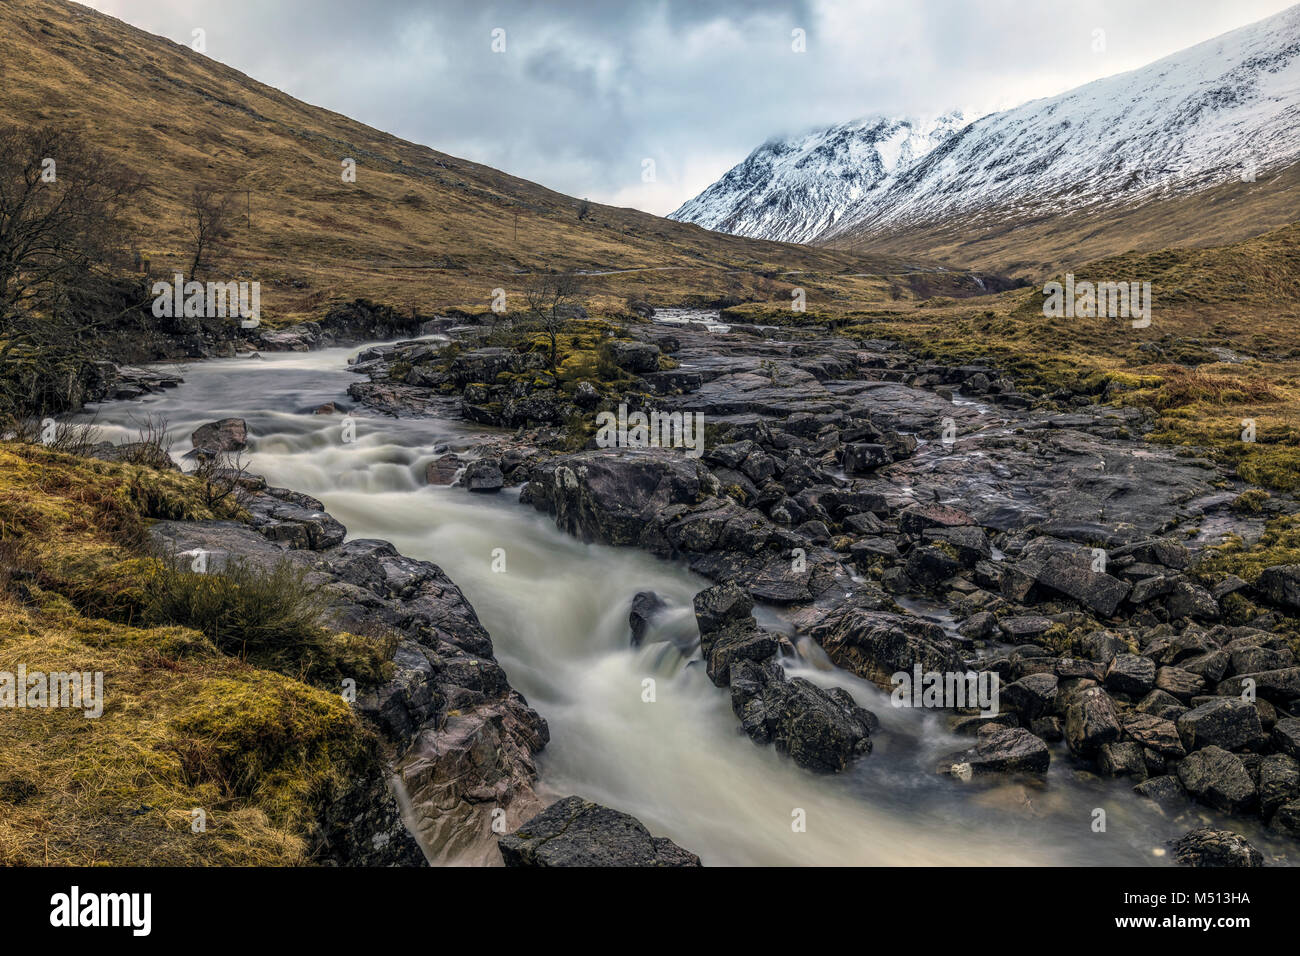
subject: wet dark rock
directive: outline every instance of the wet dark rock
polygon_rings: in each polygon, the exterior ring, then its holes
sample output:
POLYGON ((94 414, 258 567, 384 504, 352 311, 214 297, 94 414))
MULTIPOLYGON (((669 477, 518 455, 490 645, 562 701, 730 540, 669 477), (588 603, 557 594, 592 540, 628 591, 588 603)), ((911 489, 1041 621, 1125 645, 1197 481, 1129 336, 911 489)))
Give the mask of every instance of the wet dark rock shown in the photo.
POLYGON ((1238 756, 1212 744, 1191 754, 1178 764, 1178 776, 1190 795, 1202 802, 1225 813, 1238 814, 1253 808, 1258 798, 1255 785, 1250 774, 1238 756))
POLYGON ((629 613, 629 624, 631 632, 631 646, 636 647, 641 645, 645 635, 654 617, 666 607, 666 603, 655 592, 643 591, 637 593, 632 601, 629 613))
POLYGON ((1113 657, 1128 650, 1128 645, 1118 636, 1108 631, 1099 630, 1086 635, 1082 643, 1082 650, 1092 661, 1107 665, 1113 657))
POLYGON ((480 459, 467 464, 461 479, 461 485, 471 492, 486 493, 500 491, 504 486, 504 477, 500 468, 496 462, 484 459, 480 459))
POLYGON ((779 752, 787 754, 801 767, 819 773, 842 772, 853 760, 871 752, 870 734, 878 724, 873 714, 857 705, 849 694, 841 688, 823 689, 802 678, 787 680, 776 670, 765 668, 746 660, 733 665, 732 706, 749 736, 757 743, 773 743, 779 752))
POLYGON ((966 526, 974 524, 970 516, 959 509, 937 504, 918 504, 907 507, 899 515, 900 530, 905 534, 920 534, 928 528, 966 526))
POLYGON ((1266 821, 1283 805, 1300 797, 1300 762, 1288 754, 1272 754, 1261 759, 1258 772, 1261 815, 1266 821))
POLYGON ((935 546, 913 548, 906 559, 905 570, 909 578, 914 582, 924 588, 932 588, 951 577, 960 569, 961 565, 947 551, 935 546))
POLYGON ((1290 667, 1266 671, 1235 675, 1219 683, 1215 689, 1216 694, 1240 695, 1247 686, 1246 681, 1251 681, 1255 691, 1258 695, 1283 706, 1288 706, 1293 701, 1300 699, 1300 667, 1290 667))
POLYGON ((1300 610, 1300 564, 1273 566, 1265 569, 1256 581, 1255 590, 1263 599, 1285 608, 1300 610))
POLYGON ((942 758, 937 771, 964 780, 995 773, 1019 773, 1041 775, 1047 772, 1050 762, 1050 752, 1045 742, 1024 728, 1005 728, 991 727, 980 731, 974 747, 942 758))
POLYGON ((1191 831, 1171 844, 1177 862, 1185 866, 1200 867, 1257 867, 1263 865, 1263 855, 1244 838, 1232 831, 1203 827, 1191 831))
POLYGON ((1064 739, 1064 729, 1060 718, 1056 716, 1038 717, 1031 721, 1030 729, 1035 735, 1048 742, 1058 742, 1064 739))
POLYGON ((972 526, 928 528, 922 534, 923 542, 944 548, 951 552, 964 567, 973 568, 979 561, 990 559, 991 549, 987 534, 984 529, 972 526))
POLYGON ((1079 691, 1069 699, 1065 713, 1065 727, 1066 741, 1072 752, 1083 757, 1094 757, 1104 744, 1119 740, 1121 729, 1112 700, 1106 692, 1097 686, 1079 691))
POLYGON ((751 620, 754 602, 748 592, 732 583, 726 582, 706 589, 696 594, 693 603, 698 626, 702 635, 716 632, 731 624, 751 620))
POLYGON ((705 657, 707 675, 716 686, 727 686, 730 681, 731 668, 739 661, 759 663, 772 659, 780 647, 780 641, 777 635, 749 624, 733 625, 700 637, 701 647, 705 657))
POLYGON ((1031 573, 1037 584, 1073 599, 1095 611, 1102 617, 1111 617, 1129 592, 1129 585, 1107 574, 1093 571, 1088 567, 1077 564, 1074 558, 1063 555, 1053 555, 1037 566, 1023 561, 1017 566, 1022 569, 1033 567, 1031 573))
POLYGON ((635 373, 653 372, 658 370, 660 353, 658 346, 648 343, 611 340, 604 345, 612 362, 620 368, 635 373))
POLYGON ((959 632, 965 637, 975 640, 982 640, 992 637, 998 630, 997 618, 990 612, 982 611, 969 616, 959 627, 959 632))
POLYGON ((1290 801, 1281 806, 1273 813, 1270 824, 1273 829, 1294 838, 1300 839, 1300 799, 1290 801))
POLYGON ((1108 691, 1134 698, 1141 697, 1154 687, 1156 675, 1156 667, 1154 662, 1145 657, 1131 654, 1119 654, 1113 658, 1105 673, 1105 686, 1108 691))
POLYGON ((1164 756, 1181 759, 1186 755, 1186 750, 1179 735, 1174 721, 1149 714, 1132 712, 1123 716, 1121 722, 1125 734, 1139 744, 1164 756))
POLYGON ((1188 794, 1176 776, 1172 775, 1153 776, 1134 787, 1134 792, 1152 801, 1163 810, 1176 812, 1184 809, 1190 801, 1188 794))
POLYGON ((1099 749, 1097 757, 1098 770, 1105 776, 1115 777, 1128 776, 1142 779, 1147 776, 1147 769, 1141 746, 1130 741, 1114 741, 1102 745, 1099 749))
POLYGON ((1194 618, 1202 620, 1216 620, 1220 615, 1219 605, 1206 589, 1185 581, 1174 586, 1171 596, 1165 602, 1171 618, 1194 618))
POLYGON ((865 443, 844 444, 842 455, 842 467, 847 474, 854 475, 871 474, 877 469, 894 461, 885 445, 865 443))
POLYGON ((1138 562, 1162 566, 1181 571, 1186 569, 1190 562, 1190 553, 1185 545, 1178 541, 1170 538, 1157 538, 1131 543, 1111 550, 1109 554, 1111 561, 1129 556, 1138 562))
POLYGON ((1300 761, 1300 718, 1286 718, 1277 722, 1272 731, 1272 742, 1278 750, 1300 761))
POLYGON ((695 505, 718 491, 717 483, 706 467, 696 460, 665 449, 587 451, 551 459, 534 469, 529 484, 528 501, 536 508, 553 515, 559 528, 586 541, 597 541, 617 545, 644 545, 657 554, 665 550, 655 543, 661 539, 663 514, 673 505, 695 505))
POLYGON ((1015 641, 1021 641, 1028 640, 1043 634, 1052 626, 1052 620, 1039 615, 1019 615, 1000 618, 998 623, 1008 640, 1015 641))
POLYGON ((346 528, 326 512, 322 503, 317 499, 285 489, 268 487, 260 494, 250 496, 245 507, 250 516, 252 526, 268 539, 279 542, 292 549, 324 550, 342 544, 346 536, 346 528))
POLYGON ((1058 679, 1054 674, 1046 673, 1031 674, 1001 688, 999 694, 1000 699, 1005 701, 1019 712, 1025 719, 1030 721, 1050 713, 1054 708, 1057 692, 1058 679))
POLYGON ((1176 721, 1177 729, 1184 746, 1189 751, 1212 745, 1231 750, 1261 747, 1268 739, 1262 728, 1257 708, 1252 702, 1231 698, 1221 698, 1205 703, 1182 715, 1176 721))
POLYGON ((900 672, 910 673, 918 663, 923 671, 964 672, 965 666, 955 646, 939 626, 916 618, 887 612, 848 607, 837 609, 825 615, 809 632, 836 664, 883 687, 889 687, 891 675, 900 672))
POLYGON ((665 838, 656 838, 634 817, 576 796, 569 796, 558 801, 527 821, 513 833, 500 837, 498 843, 504 864, 511 867, 699 867, 700 858, 665 838))
POLYGON ((1206 684, 1204 679, 1198 674, 1176 667, 1161 667, 1156 671, 1155 687, 1169 695, 1185 703, 1193 696, 1204 692, 1206 684))

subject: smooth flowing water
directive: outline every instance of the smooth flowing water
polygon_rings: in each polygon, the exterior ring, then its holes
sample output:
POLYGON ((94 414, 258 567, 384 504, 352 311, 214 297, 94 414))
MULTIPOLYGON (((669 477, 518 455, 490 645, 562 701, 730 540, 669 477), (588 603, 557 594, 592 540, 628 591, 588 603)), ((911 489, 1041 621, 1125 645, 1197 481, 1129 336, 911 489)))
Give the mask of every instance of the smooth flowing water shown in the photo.
MULTIPOLYGON (((107 438, 133 441, 144 415, 165 416, 178 458, 189 450, 189 435, 200 423, 237 416, 249 423, 251 470, 275 484, 317 496, 354 536, 386 538, 410 556, 436 562, 461 587, 490 633, 510 681, 549 722, 553 740, 538 759, 543 790, 556 796, 577 793, 639 817, 655 835, 668 836, 712 864, 1167 864, 1163 844, 1195 824, 1170 822, 1129 791, 1131 785, 1077 772, 1058 748, 1045 787, 1015 783, 971 788, 933 773, 938 756, 970 745, 972 739, 950 735, 940 713, 892 708, 882 691, 831 665, 814 645, 788 668, 822 685, 842 685, 883 720, 873 752, 838 777, 815 776, 742 735, 724 691, 676 649, 696 638, 690 598, 708 583, 680 566, 631 550, 584 544, 558 531, 550 519, 519 503, 517 490, 486 496, 424 483, 424 468, 443 446, 468 450, 487 433, 457 420, 396 420, 355 411, 356 441, 343 442, 340 416, 311 414, 331 400, 349 405, 347 360, 357 349, 207 361, 184 369, 185 385, 135 402, 114 402, 89 410, 107 438), (627 616, 632 596, 643 589, 657 592, 669 605, 640 648, 631 648, 627 616), (505 572, 493 571, 494 549, 504 550, 505 572), (1106 811, 1105 832, 1094 830, 1097 808, 1106 811), (645 701, 645 680, 654 680, 654 702, 645 701)), ((1266 855, 1281 848, 1257 828, 1242 828, 1266 855)))

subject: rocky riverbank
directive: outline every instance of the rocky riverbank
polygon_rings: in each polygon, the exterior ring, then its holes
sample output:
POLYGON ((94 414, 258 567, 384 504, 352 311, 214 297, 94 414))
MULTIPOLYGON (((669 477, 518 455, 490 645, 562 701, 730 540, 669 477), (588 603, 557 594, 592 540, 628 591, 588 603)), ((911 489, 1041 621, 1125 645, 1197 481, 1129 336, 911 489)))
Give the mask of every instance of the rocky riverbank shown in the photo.
MULTIPOLYGON (((1149 417, 1142 409, 1090 405, 1087 399, 1035 403, 993 368, 922 363, 892 343, 751 328, 720 334, 695 326, 638 325, 624 330, 606 356, 620 371, 616 386, 588 391, 537 375, 528 354, 477 345, 480 330, 449 327, 454 346, 399 345, 361 357, 353 398, 393 414, 443 413, 456 406, 466 418, 518 428, 515 438, 488 444, 462 481, 475 492, 523 484, 523 498, 573 535, 678 559, 727 588, 700 595, 700 650, 714 682, 729 687, 740 724, 758 743, 772 742, 809 770, 834 771, 869 753, 874 718, 849 700, 784 679, 780 662, 798 636, 814 638, 836 664, 888 688, 891 674, 912 669, 998 675, 1002 706, 993 718, 958 710, 950 719, 976 742, 936 768, 963 787, 990 774, 1041 775, 1053 759, 1128 782, 1173 815, 1195 803, 1227 816, 1249 815, 1292 837, 1300 835, 1300 767, 1297 746, 1300 669, 1295 658, 1296 567, 1272 567, 1252 582, 1214 569, 1208 548, 1232 533, 1248 544, 1259 538, 1266 518, 1296 511, 1290 498, 1272 498, 1263 516, 1240 504, 1251 488, 1209 462, 1142 441, 1149 417), (701 459, 670 448, 572 450, 574 420, 617 405, 705 415, 710 440, 701 459), (782 608, 790 636, 757 628, 744 604, 749 599, 782 608)), ((445 483, 458 469, 430 467, 431 479, 445 483)))

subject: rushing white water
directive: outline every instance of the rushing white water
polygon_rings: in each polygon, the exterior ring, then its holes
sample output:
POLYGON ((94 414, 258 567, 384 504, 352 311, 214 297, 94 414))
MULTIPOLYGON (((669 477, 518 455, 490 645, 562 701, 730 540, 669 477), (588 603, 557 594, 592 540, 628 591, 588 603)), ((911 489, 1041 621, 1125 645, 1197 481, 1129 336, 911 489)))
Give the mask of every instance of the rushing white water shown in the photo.
MULTIPOLYGON (((467 449, 485 432, 452 420, 398 420, 355 412, 356 442, 344 443, 339 417, 310 413, 329 400, 348 404, 346 359, 356 350, 335 350, 210 361, 186 369, 184 386, 137 402, 114 402, 90 411, 108 439, 131 440, 143 415, 166 416, 178 457, 189 449, 188 435, 198 424, 225 417, 243 417, 249 425, 252 469, 272 483, 318 496, 354 537, 384 537, 410 556, 437 562, 464 591, 489 631, 510 681, 550 723, 553 741, 539 757, 542 786, 553 795, 577 793, 639 817, 657 835, 668 836, 712 864, 1134 864, 1170 862, 1161 847, 1194 824, 1170 822, 1130 792, 1130 785, 1077 772, 1058 747, 1045 787, 1011 783, 972 788, 934 774, 936 758, 972 742, 949 734, 938 713, 893 709, 884 693, 830 664, 815 646, 789 668, 818 683, 843 686, 883 720, 872 752, 839 777, 816 776, 742 735, 725 691, 710 684, 698 660, 690 664, 675 648, 696 638, 690 598, 708 583, 677 565, 631 550, 584 544, 557 531, 550 519, 518 503, 516 491, 488 496, 424 484, 424 468, 441 445, 467 449), (640 649, 630 648, 627 613, 635 592, 654 590, 669 604, 640 649), (1094 808, 1106 810, 1106 832, 1093 832, 1094 808), (493 572, 493 550, 505 549, 506 572, 493 572), (655 680, 655 702, 643 701, 644 680, 655 680), (806 832, 794 831, 799 810, 806 816, 806 832)), ((1265 833, 1240 826, 1264 853, 1281 852, 1265 833)))

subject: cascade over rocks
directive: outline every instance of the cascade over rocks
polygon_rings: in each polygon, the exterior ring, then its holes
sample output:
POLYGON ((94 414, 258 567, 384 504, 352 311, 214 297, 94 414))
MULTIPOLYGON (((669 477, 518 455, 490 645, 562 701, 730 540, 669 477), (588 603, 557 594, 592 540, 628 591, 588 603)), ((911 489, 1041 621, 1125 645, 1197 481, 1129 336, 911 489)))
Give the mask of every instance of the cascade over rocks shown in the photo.
MULTIPOLYGON (((1151 418, 1139 407, 1101 407, 1079 394, 1065 411, 1021 392, 995 368, 920 361, 894 343, 746 327, 727 333, 691 326, 632 326, 607 355, 634 377, 622 398, 631 407, 704 414, 709 430, 701 458, 679 449, 588 448, 576 452, 556 423, 618 404, 606 390, 579 386, 560 396, 527 358, 491 351, 472 330, 449 363, 426 343, 408 343, 365 358, 354 398, 386 411, 447 414, 448 402, 469 420, 517 426, 528 453, 503 473, 506 485, 524 481, 521 499, 582 540, 639 548, 675 560, 718 584, 696 597, 702 664, 712 681, 728 689, 743 730, 757 742, 774 744, 810 770, 840 770, 869 748, 873 724, 844 696, 786 677, 780 662, 792 640, 753 621, 754 603, 785 608, 796 635, 818 643, 836 665, 886 688, 898 671, 993 671, 1002 682, 1002 711, 993 718, 952 715, 965 732, 980 730, 973 747, 944 761, 959 778, 993 772, 1042 773, 1047 741, 1064 740, 1071 761, 1137 784, 1142 795, 1171 808, 1190 798, 1223 813, 1260 814, 1284 834, 1299 817, 1281 758, 1296 759, 1300 665, 1266 612, 1243 624, 1232 603, 1244 598, 1281 611, 1300 609, 1300 572, 1288 564, 1267 568, 1255 582, 1202 572, 1203 538, 1184 533, 1210 519, 1225 533, 1252 531, 1232 506, 1241 486, 1211 463, 1142 440, 1151 418), (651 361, 667 353, 680 368, 651 368, 651 361), (1264 760, 1271 789, 1263 799, 1264 760)), ((634 634, 642 633, 651 610, 647 597, 628 618, 634 634)))

